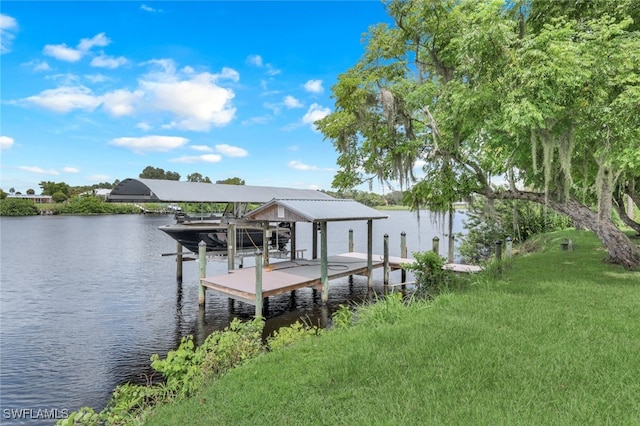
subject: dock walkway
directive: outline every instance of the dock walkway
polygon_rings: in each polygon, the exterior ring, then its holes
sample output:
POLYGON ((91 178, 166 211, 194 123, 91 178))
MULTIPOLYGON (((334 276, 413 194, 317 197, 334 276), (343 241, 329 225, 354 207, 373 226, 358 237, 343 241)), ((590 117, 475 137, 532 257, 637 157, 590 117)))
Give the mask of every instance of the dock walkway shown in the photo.
MULTIPOLYGON (((263 270, 262 279, 262 297, 264 298, 307 287, 312 287, 318 290, 322 290, 320 259, 297 259, 288 261, 273 263, 263 270)), ((256 272, 254 267, 233 270, 226 274, 202 278, 200 283, 208 289, 220 294, 251 304, 256 305, 256 272)), ((367 257, 366 253, 351 252, 327 257, 327 271, 329 280, 335 279, 351 275, 367 275, 367 257)), ((415 259, 395 257, 389 257, 389 269, 400 269, 400 263, 411 263, 415 259)), ((372 269, 380 268, 384 266, 382 255, 373 255, 372 269)))

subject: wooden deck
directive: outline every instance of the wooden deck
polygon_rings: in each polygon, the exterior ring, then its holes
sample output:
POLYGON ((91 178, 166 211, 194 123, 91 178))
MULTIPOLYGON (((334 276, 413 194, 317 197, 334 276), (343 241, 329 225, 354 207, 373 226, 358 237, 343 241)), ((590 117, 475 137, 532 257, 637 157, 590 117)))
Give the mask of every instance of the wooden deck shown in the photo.
MULTIPOLYGON (((307 287, 311 287, 322 290, 320 259, 295 259, 297 260, 273 263, 263 270, 262 279, 262 297, 264 298, 307 287)), ((249 268, 237 269, 223 275, 201 278, 201 284, 208 289, 222 295, 256 305, 256 272, 254 267, 249 268)), ((367 275, 367 253, 344 253, 328 257, 328 279, 330 280, 352 275, 367 275)), ((412 262, 414 259, 402 259, 398 257, 389 257, 390 269, 399 269, 401 262, 412 262)), ((373 255, 372 269, 383 267, 383 260, 381 255, 373 255)))
MULTIPOLYGON (((311 287, 322 291, 320 259, 297 259, 274 263, 263 269, 262 278, 262 297, 265 298, 303 288, 311 287)), ((209 290, 222 295, 251 304, 256 306, 256 274, 255 267, 236 269, 226 274, 202 278, 199 283, 209 290)), ((327 271, 329 281, 335 279, 351 275, 368 275, 367 258, 367 253, 350 252, 332 256, 328 256, 327 271)), ((414 263, 416 259, 395 257, 389 256, 389 270, 401 269, 401 263, 414 263)), ((449 264, 444 267, 459 272, 475 272, 475 267, 469 265, 449 264)), ((372 259, 372 269, 380 268, 384 266, 382 255, 373 254, 372 259)))

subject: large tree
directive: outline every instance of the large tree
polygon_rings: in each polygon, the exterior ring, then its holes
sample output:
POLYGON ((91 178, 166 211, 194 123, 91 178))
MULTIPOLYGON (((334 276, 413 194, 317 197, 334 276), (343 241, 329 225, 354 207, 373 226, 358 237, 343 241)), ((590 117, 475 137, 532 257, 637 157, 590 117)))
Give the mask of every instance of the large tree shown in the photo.
POLYGON ((394 0, 385 3, 394 25, 379 24, 370 28, 363 57, 350 69, 341 75, 333 89, 336 110, 318 123, 319 127, 340 153, 334 186, 346 189, 372 176, 411 184, 410 199, 416 207, 421 204, 446 211, 456 199, 475 193, 491 199, 518 199, 541 203, 566 215, 597 234, 609 252, 610 259, 631 269, 640 265, 640 251, 610 220, 615 193, 638 178, 640 167, 640 37, 629 14, 637 13, 635 0, 615 2, 575 2, 467 0, 394 0), (416 182, 411 171, 417 159, 424 162, 425 177, 416 182), (503 175, 510 186, 500 189, 491 184, 493 177, 503 175))
POLYGON ((164 169, 148 166, 139 174, 139 178, 154 179, 176 180, 176 181, 180 180, 180 174, 176 172, 170 171, 166 171, 166 173, 164 169))

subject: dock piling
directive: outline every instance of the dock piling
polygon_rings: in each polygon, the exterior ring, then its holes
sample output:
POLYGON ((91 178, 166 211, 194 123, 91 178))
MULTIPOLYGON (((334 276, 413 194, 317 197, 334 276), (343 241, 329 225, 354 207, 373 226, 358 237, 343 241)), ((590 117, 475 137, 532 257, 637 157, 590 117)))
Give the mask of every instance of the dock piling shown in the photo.
POLYGON ((348 252, 354 252, 354 238, 353 229, 349 229, 349 239, 348 252))
POLYGON ((262 318, 263 308, 262 285, 262 275, 263 271, 262 264, 263 259, 262 254, 258 249, 255 254, 255 284, 256 288, 255 301, 255 318, 262 318))
POLYGON ((386 288, 389 284, 389 274, 390 270, 389 265, 389 235, 384 233, 383 254, 383 284, 386 288))
MULTIPOLYGON (((406 238, 406 232, 403 231, 401 234, 400 255, 400 257, 406 259, 408 255, 407 251, 406 238)), ((401 282, 404 283, 406 282, 406 271, 403 267, 401 270, 401 282)))
POLYGON ((501 240, 497 240, 495 241, 496 249, 496 260, 500 261, 501 259, 502 261, 502 242, 501 240))
POLYGON ((327 241, 327 222, 325 221, 320 222, 321 234, 321 275, 322 291, 321 300, 323 305, 328 302, 329 291, 328 268, 327 241))
POLYGON ((367 222, 367 271, 368 279, 367 277, 368 284, 368 288, 372 290, 373 284, 373 222, 370 218, 367 222))
POLYGON ((182 253, 183 247, 181 243, 177 241, 176 252, 178 253, 176 259, 176 278, 177 282, 182 283, 183 277, 183 257, 182 253))
MULTIPOLYGON (((198 245, 199 260, 199 264, 200 280, 206 277, 206 262, 207 264, 206 255, 206 243, 202 240, 198 245)), ((200 306, 204 306, 206 298, 205 295, 205 287, 203 286, 201 281, 199 281, 198 302, 200 306)))
POLYGON ((234 262, 235 262, 236 248, 236 224, 229 223, 227 229, 227 253, 228 267, 228 271, 232 271, 235 267, 234 262))
POLYGON ((434 236, 432 242, 432 250, 437 254, 439 254, 439 238, 438 236, 434 236))

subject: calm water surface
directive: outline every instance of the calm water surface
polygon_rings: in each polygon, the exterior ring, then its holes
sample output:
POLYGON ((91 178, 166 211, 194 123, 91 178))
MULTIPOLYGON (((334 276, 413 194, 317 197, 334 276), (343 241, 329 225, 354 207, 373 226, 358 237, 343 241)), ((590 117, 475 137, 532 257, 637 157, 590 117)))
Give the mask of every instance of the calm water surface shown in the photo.
MULTIPOLYGON (((38 410, 74 410, 85 405, 102 410, 116 386, 127 381, 144 382, 144 374, 149 372, 149 357, 155 353, 165 354, 177 346, 182 336, 192 334, 200 342, 212 331, 222 329, 235 317, 249 320, 255 308, 237 301, 232 309, 227 299, 208 293, 205 311, 201 314, 197 304, 198 262, 185 262, 182 284, 176 282, 174 258, 159 255, 175 251, 175 242, 156 228, 174 221, 168 216, 125 215, 88 217, 60 216, 17 218, 0 217, 0 424, 54 424, 55 420, 29 419, 11 420, 7 410, 31 410, 34 418, 38 410)), ((324 325, 329 314, 346 301, 360 302, 367 299, 366 277, 355 277, 352 285, 347 278, 331 281, 328 309, 321 309, 319 298, 309 289, 300 290, 293 296, 285 294, 270 299, 266 333, 299 320, 324 325)), ((400 256, 400 232, 406 231, 408 252, 430 250, 433 236, 440 236, 442 251, 446 253, 444 228, 433 223, 428 212, 422 212, 419 224, 415 214, 407 211, 388 211, 390 219, 374 221, 374 253, 382 253, 384 233, 390 235, 390 256, 400 256)), ((328 224, 328 254, 336 254, 348 251, 348 229, 354 229, 355 251, 366 252, 366 222, 337 222, 328 224)), ((297 224, 297 248, 307 248, 307 257, 311 255, 311 224, 297 224)), ((226 273, 226 261, 210 261, 207 266, 209 275, 226 273)), ((464 214, 458 212, 454 221, 454 232, 462 232, 464 214)), ((381 285, 382 270, 375 270, 374 281, 378 289, 381 285)), ((391 282, 399 282, 399 272, 393 272, 391 282)))

